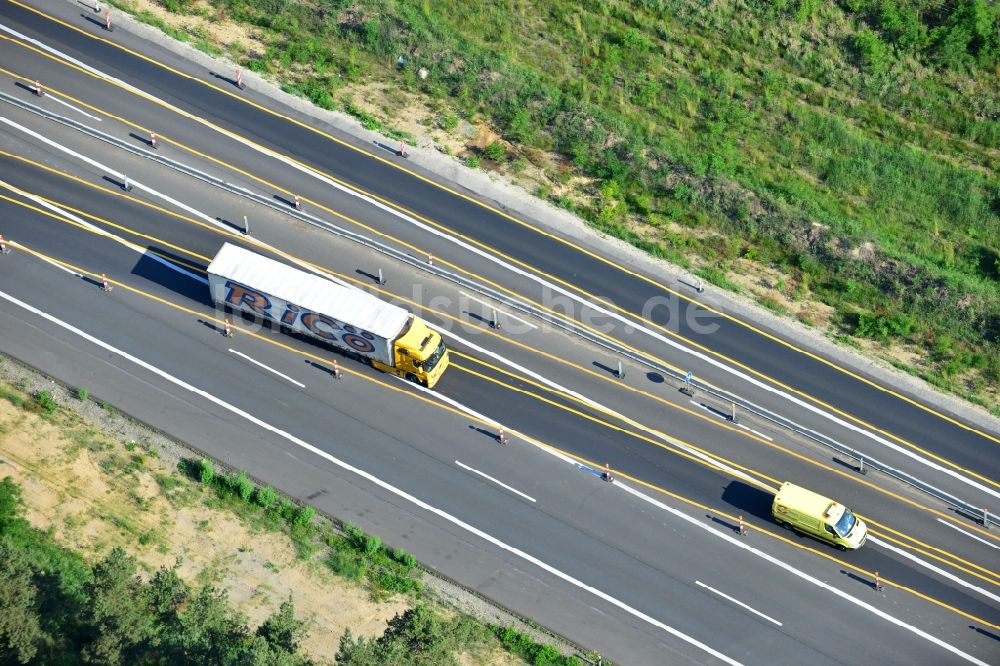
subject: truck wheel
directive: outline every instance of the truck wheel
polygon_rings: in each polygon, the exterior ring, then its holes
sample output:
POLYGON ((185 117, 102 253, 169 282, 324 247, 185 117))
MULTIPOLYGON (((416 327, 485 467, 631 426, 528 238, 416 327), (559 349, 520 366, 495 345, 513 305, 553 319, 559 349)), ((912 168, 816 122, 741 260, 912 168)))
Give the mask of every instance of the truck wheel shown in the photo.
POLYGON ((419 383, 416 376, 412 373, 408 373, 405 375, 405 379, 412 382, 417 383, 419 383))

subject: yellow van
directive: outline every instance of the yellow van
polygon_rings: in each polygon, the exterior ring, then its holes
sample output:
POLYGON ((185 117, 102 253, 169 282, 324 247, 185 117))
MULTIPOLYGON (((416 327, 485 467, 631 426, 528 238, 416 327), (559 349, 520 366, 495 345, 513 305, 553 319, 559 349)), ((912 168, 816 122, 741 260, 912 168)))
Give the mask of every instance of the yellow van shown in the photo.
POLYGON ((865 543, 867 536, 867 528, 864 522, 856 517, 848 508, 823 496, 786 481, 780 488, 774 499, 772 507, 772 514, 776 521, 784 527, 809 535, 827 542, 844 551, 859 548, 865 543))

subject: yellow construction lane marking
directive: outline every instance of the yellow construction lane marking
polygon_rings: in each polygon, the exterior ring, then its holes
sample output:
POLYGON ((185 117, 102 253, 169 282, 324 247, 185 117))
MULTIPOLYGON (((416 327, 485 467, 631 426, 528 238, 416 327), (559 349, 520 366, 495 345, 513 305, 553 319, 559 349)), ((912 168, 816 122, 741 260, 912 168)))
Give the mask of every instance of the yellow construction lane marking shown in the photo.
MULTIPOLYGON (((502 217, 538 234, 556 241, 609 266, 725 318, 789 349, 807 356, 859 381, 959 427, 999 444, 1000 438, 966 424, 805 349, 801 348, 754 325, 711 307, 660 282, 589 250, 574 242, 543 230, 523 220, 374 153, 351 144, 306 123, 257 103, 245 97, 188 74, 115 42, 86 31, 16 0, 10 0, 14 4, 87 37, 123 51, 135 57, 246 104, 274 117, 280 118, 356 152, 502 217)), ((833 407, 813 396, 793 389, 759 371, 751 369, 720 353, 702 348, 707 352, 747 370, 782 387, 829 409, 833 407)), ((571 284, 558 280, 576 291, 641 320, 691 344, 697 344, 650 321, 616 306, 571 284)), ((443 229, 447 228, 403 206, 348 184, 353 189, 443 229)), ((881 430, 859 418, 838 410, 837 413, 920 451, 915 445, 893 434, 881 430)), ((484 248, 488 246, 469 238, 456 234, 484 248)))
POLYGON ((516 387, 510 384, 452 362, 448 367, 460 370, 488 382, 493 383, 515 393, 519 393, 589 421, 647 443, 719 472, 732 476, 743 482, 749 482, 771 493, 776 493, 781 481, 688 444, 682 440, 650 428, 649 430, 687 446, 720 463, 770 481, 775 486, 767 486, 756 478, 734 474, 720 466, 714 465, 704 459, 681 450, 672 445, 614 424, 527 390, 516 387))
MULTIPOLYGON (((596 376, 621 388, 648 398, 658 403, 697 418, 707 423, 778 451, 795 459, 836 475, 842 478, 861 485, 908 505, 930 513, 963 528, 973 530, 984 536, 1000 541, 1000 535, 956 519, 952 515, 922 504, 858 476, 833 467, 747 431, 660 397, 610 379, 598 373, 592 373, 596 376)), ((453 349, 449 353, 456 358, 463 358, 499 373, 576 402, 592 406, 576 397, 554 389, 521 374, 495 365, 487 361, 453 349)), ((716 455, 708 451, 703 451, 708 455, 716 455)), ((920 543, 911 537, 906 537, 919 544, 920 543)), ((585 372, 592 372, 588 369, 580 368, 585 372)), ((934 548, 925 544, 920 544, 929 548, 934 548)))
MULTIPOLYGON (((35 196, 52 204, 129 234, 167 246, 174 250, 202 260, 208 264, 210 258, 170 243, 157 237, 141 233, 57 201, 29 193, 12 187, 14 191, 26 196, 35 196)), ((33 166, 40 166, 54 174, 63 176, 104 193, 122 197, 136 203, 147 206, 182 220, 190 221, 201 227, 226 236, 225 231, 219 229, 171 212, 154 205, 117 192, 111 191, 73 176, 20 157, 0 150, 0 154, 20 160, 33 166)), ((594 406, 574 396, 553 389, 533 380, 503 369, 481 360, 453 350, 454 355, 477 363, 515 379, 526 382, 538 389, 558 395, 564 399, 575 402, 590 408, 594 406)), ((612 417, 622 420, 628 424, 675 440, 706 456, 732 466, 739 467, 739 465, 713 453, 655 429, 650 428, 628 418, 615 414, 609 410, 601 407, 595 407, 598 411, 612 417)), ((826 470, 835 472, 856 481, 861 481, 850 475, 809 459, 762 439, 704 417, 709 422, 773 447, 792 456, 806 461, 826 470)), ((946 556, 995 576, 992 572, 979 565, 967 561, 953 554, 933 546, 927 545, 912 537, 891 529, 886 526, 882 527, 927 549, 939 552, 946 556)), ((0 194, 0 198, 29 208, 52 218, 93 233, 92 229, 84 227, 73 221, 30 205, 25 204, 0 194)), ((861 483, 901 501, 950 519, 947 515, 926 507, 867 482, 861 483)), ((619 427, 621 431, 702 464, 707 464, 702 460, 685 454, 671 447, 665 446, 661 443, 638 435, 619 427)), ((977 574, 934 555, 920 548, 914 548, 919 552, 923 553, 932 558, 947 564, 952 564, 957 568, 985 580, 987 579, 977 574)), ((275 249, 274 253, 293 260, 297 258, 275 249)), ((187 263, 187 267, 204 274, 204 269, 187 263)), ((337 276, 361 282, 349 276, 333 272, 337 276)), ((532 392, 523 392, 537 399, 545 400, 532 392)), ((327 270, 309 262, 302 262, 310 265, 319 270, 327 270)), ((616 427, 596 419, 592 419, 609 427, 616 427)), ((682 410, 698 416, 702 416, 684 408, 682 410)), ((662 403, 673 406, 673 404, 658 398, 662 403)), ((169 258, 158 253, 154 253, 168 261, 169 258)), ((443 313, 436 313, 441 316, 455 318, 443 313)), ((634 391, 644 395, 645 392, 629 388, 634 391)), ((575 410, 568 410, 575 414, 583 415, 575 410)), ((389 292, 380 290, 390 296, 395 296, 389 292)), ((563 408, 552 401, 545 401, 563 408)), ((776 480, 770 478, 771 482, 780 483, 776 480)), ((774 488, 765 488, 773 493, 774 488)), ((511 390, 509 385, 500 383, 511 390)), ((752 471, 744 467, 743 470, 752 471)), ((757 475, 768 478, 762 474, 757 475)), ((463 368, 467 372, 472 372, 463 368)))
MULTIPOLYGON (((708 422, 772 447, 796 458, 812 464, 825 470, 837 473, 903 502, 930 512, 955 522, 951 517, 935 510, 898 495, 866 481, 862 481, 854 476, 828 466, 786 449, 763 439, 721 423, 685 408, 680 408, 681 410, 704 419, 708 422)), ((10 188, 25 196, 35 196, 52 204, 129 234, 167 246, 174 250, 202 260, 207 264, 211 258, 170 243, 160 238, 146 234, 141 233, 57 201, 29 193, 15 188, 10 188)), ((136 203, 144 205, 183 220, 190 221, 203 228, 225 236, 228 233, 217 228, 168 211, 159 207, 120 193, 111 191, 73 176, 6 152, 0 149, 0 154, 20 160, 33 166, 39 166, 48 170, 54 174, 63 176, 104 193, 122 197, 136 203)), ((464 358, 477 363, 510 377, 527 383, 541 390, 558 395, 564 399, 569 400, 590 408, 594 406, 574 396, 553 389, 531 379, 498 367, 453 349, 452 353, 457 357, 464 358)), ((611 417, 620 419, 632 426, 671 438, 684 444, 704 455, 733 466, 740 467, 736 463, 658 430, 650 428, 630 419, 615 414, 609 410, 598 406, 597 410, 611 417)), ((967 561, 949 552, 921 542, 915 538, 880 525, 884 529, 888 530, 927 549, 936 551, 946 556, 995 576, 992 572, 979 565, 967 561)), ((0 199, 4 199, 42 213, 52 218, 93 233, 93 231, 61 216, 45 211, 34 206, 28 205, 5 196, 0 195, 0 199)), ((661 443, 641 437, 644 440, 705 465, 702 460, 688 456, 670 447, 664 447, 661 443)), ((360 283, 361 281, 347 275, 333 272, 334 275, 360 283)), ((294 260, 298 259, 293 256, 273 249, 273 253, 294 260)), ((189 268, 204 274, 205 270, 192 264, 184 264, 189 268)), ((918 552, 923 552, 929 556, 940 561, 946 562, 942 559, 918 548, 918 552)), ((303 260, 299 260, 320 270, 326 270, 325 268, 303 260)), ((648 396, 655 398, 665 405, 676 406, 671 403, 655 396, 648 396)), ((448 317, 458 320, 450 315, 425 308, 443 317, 448 317)), ((649 395, 642 391, 628 387, 632 391, 645 395, 649 395)), ((396 296, 390 292, 378 290, 390 296, 396 296)), ((636 436, 635 433, 621 429, 622 431, 636 436)), ((168 261, 170 258, 154 252, 168 261)), ((961 570, 966 571, 962 566, 955 566, 961 570)), ((529 392, 524 392, 535 397, 539 397, 529 392)), ((992 537, 990 532, 981 532, 992 537)), ((414 305, 419 304, 408 301, 414 305)), ((773 488, 767 489, 773 492, 773 488)))
MULTIPOLYGON (((703 351, 724 359, 745 370, 766 379, 787 390, 814 401, 835 412, 845 417, 856 421, 880 433, 914 449, 928 456, 937 460, 943 464, 950 466, 971 476, 978 478, 983 481, 994 485, 1000 487, 1000 484, 971 470, 966 469, 960 466, 955 463, 923 449, 887 431, 882 430, 832 406, 789 386, 785 385, 780 382, 734 360, 724 356, 686 338, 652 322, 647 322, 651 325, 670 335, 686 342, 702 350, 703 351)), ((474 244, 478 246, 489 250, 503 257, 507 260, 532 270, 553 280, 561 283, 569 287, 619 311, 619 312, 635 316, 641 320, 646 321, 642 318, 632 314, 621 308, 596 296, 588 293, 554 276, 550 275, 512 257, 487 246, 474 239, 455 232, 432 220, 425 218, 414 211, 410 211, 378 196, 356 187, 337 178, 329 174, 325 174, 317 169, 286 156, 282 156, 310 171, 331 179, 345 187, 350 188, 358 192, 408 213, 425 222, 474 244)), ((185 146, 179 142, 166 138, 165 140, 193 153, 220 164, 238 173, 240 173, 260 182, 264 183, 279 191, 289 194, 292 194, 287 190, 248 173, 213 157, 210 157, 185 146)), ((124 87, 116 83, 90 73, 60 59, 39 51, 33 47, 21 43, 15 40, 8 40, 32 50, 65 66, 71 67, 87 75, 107 83, 111 83, 124 90, 129 93, 136 94, 133 90, 124 87)), ((684 295, 658 283, 652 282, 645 277, 628 270, 604 259, 570 243, 567 243, 571 246, 594 257, 629 273, 641 277, 647 281, 657 285, 671 293, 677 296, 693 302, 691 299, 687 299, 684 295)), ((190 118, 212 127, 228 136, 238 139, 254 146, 258 146, 258 144, 225 129, 217 126, 203 119, 197 118, 186 112, 181 112, 190 118)), ((387 238, 393 238, 375 230, 354 220, 348 218, 333 210, 313 202, 309 202, 340 218, 355 224, 362 228, 387 238)), ((510 294, 514 294, 514 292, 480 276, 478 276, 456 265, 446 261, 441 261, 442 264, 447 265, 455 269, 484 281, 492 286, 510 294)), ((66 95, 66 97, 84 105, 99 113, 104 113, 134 127, 148 131, 148 129, 142 127, 96 108, 79 100, 66 95)), ((208 86, 241 101, 245 101, 243 98, 187 75, 177 72, 178 74, 208 86)), ((172 112, 180 112, 169 106, 150 96, 141 93, 140 96, 153 102, 172 112)), ((254 104, 268 112, 281 117, 286 118, 311 130, 318 131, 297 121, 286 117, 254 104)), ((728 318, 738 323, 744 324, 723 313, 698 303, 703 307, 710 311, 728 318)), ((676 372, 684 372, 679 368, 667 363, 661 359, 657 359, 672 369, 676 372)), ((554 311, 540 304, 529 301, 536 306, 557 315, 554 311)), ((417 249, 412 246, 397 239, 392 240, 412 249, 417 249)), ((258 147, 262 150, 270 154, 277 154, 276 152, 263 147, 258 147)), ((552 235, 529 226, 525 225, 539 233, 549 236, 552 235)), ((585 327, 606 338, 611 339, 607 335, 584 326, 585 327)), ((322 132, 318 132, 331 139, 339 142, 339 140, 322 132)), ((615 341, 632 350, 637 351, 635 349, 617 340, 615 341)), ((524 223, 505 214, 503 215, 523 225, 524 223)), ((90 35, 68 24, 64 24, 84 34, 90 35)), ((380 157, 376 157, 390 165, 397 166, 380 157)), ((362 153, 371 156, 371 154, 364 151, 358 151, 362 153)), ((563 242, 567 242, 557 237, 553 236, 552 237, 563 242)), ((156 61, 146 58, 146 59, 159 65, 156 61)), ((784 344, 788 344, 780 340, 773 338, 784 344)), ((808 353, 791 346, 791 348, 808 353)), ((831 367, 840 367, 831 364, 831 367)), ((770 336, 764 332, 758 331, 766 335, 770 336)), ((144 58, 146 56, 139 56, 144 58)))
MULTIPOLYGON (((768 480, 780 487, 781 482, 756 470, 704 449, 673 435, 667 434, 601 407, 592 405, 574 396, 552 389, 532 380, 486 363, 462 353, 451 350, 455 356, 478 362, 500 373, 577 403, 654 434, 663 435, 676 442, 723 464, 768 480)), ((746 481, 745 477, 711 464, 700 458, 685 453, 674 447, 552 401, 530 391, 516 387, 459 365, 453 361, 451 366, 501 386, 513 392, 522 394, 617 431, 681 456, 742 481, 746 481)), ((927 544, 918 539, 871 520, 871 524, 876 525, 912 543, 905 544, 886 535, 881 535, 886 538, 990 583, 1000 586, 1000 577, 990 569, 964 559, 943 549, 927 544), (965 567, 977 569, 987 575, 971 571, 965 567), (943 556, 929 552, 935 551, 943 556)), ((948 517, 945 513, 925 506, 867 482, 863 484, 886 495, 939 516, 948 517)), ((826 471, 840 472, 820 463, 803 459, 826 471)), ((757 484, 769 492, 775 493, 777 488, 757 484)))
MULTIPOLYGON (((401 386, 396 386, 344 367, 341 371, 395 392, 418 400, 426 404, 488 427, 493 427, 494 423, 481 419, 401 386)), ((681 502, 735 522, 738 518, 655 485, 615 470, 616 476, 681 502)), ((873 573, 813 548, 796 543, 783 536, 744 521, 757 532, 819 556, 855 572, 874 578, 873 573)), ((224 322, 150 293, 130 286, 120 281, 108 281, 128 292, 153 301, 192 316, 204 318, 219 326, 223 326, 224 322)), ((886 579, 882 579, 884 585, 892 586, 977 623, 985 627, 996 629, 1000 628, 975 616, 911 588, 886 579)), ((332 367, 334 363, 317 355, 294 348, 271 338, 254 333, 235 324, 231 324, 232 328, 244 335, 289 352, 332 367)), ((16 242, 11 241, 10 245, 46 261, 61 266, 81 275, 88 275, 96 279, 101 275, 34 250, 16 242)), ((515 431, 517 435, 543 449, 554 452, 586 465, 593 469, 601 469, 599 464, 515 431)))
MULTIPOLYGON (((875 572, 866 570, 836 557, 830 554, 792 540, 785 536, 751 523, 744 518, 744 524, 757 533, 762 534, 796 548, 828 560, 848 570, 863 574, 874 580, 875 572)), ((740 517, 728 514, 637 478, 615 470, 616 477, 626 480, 712 514, 726 518, 736 524, 740 517)), ((884 586, 894 587, 980 624, 984 627, 1000 630, 1000 625, 995 625, 937 599, 924 594, 912 588, 885 578, 880 575, 880 580, 884 586)), ((568 453, 563 454, 596 469, 600 469, 600 465, 568 453)))
MULTIPOLYGON (((886 540, 906 549, 914 551, 924 556, 935 560, 993 585, 1000 586, 1000 581, 993 572, 986 570, 986 572, 994 577, 977 572, 951 561, 938 556, 924 549, 902 541, 896 538, 875 530, 870 530, 871 534, 886 540)), ((867 522, 868 518, 859 514, 857 515, 867 522)), ((983 567, 974 566, 976 568, 983 569, 983 567)))

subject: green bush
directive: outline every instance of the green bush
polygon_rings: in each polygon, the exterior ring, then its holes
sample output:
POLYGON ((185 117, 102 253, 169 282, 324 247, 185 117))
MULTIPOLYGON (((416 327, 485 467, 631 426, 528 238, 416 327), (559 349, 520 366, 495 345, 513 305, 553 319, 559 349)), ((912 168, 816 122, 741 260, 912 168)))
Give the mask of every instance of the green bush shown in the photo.
POLYGON ((254 494, 254 502, 265 509, 269 508, 277 501, 278 497, 277 494, 273 488, 269 486, 264 486, 263 488, 258 488, 254 494))
POLYGON ((860 65, 867 71, 874 74, 880 74, 886 71, 890 65, 889 50, 876 31, 869 29, 863 29, 854 37, 854 47, 858 54, 860 65))
POLYGON ((459 119, 457 115, 451 112, 447 112, 438 116, 437 121, 438 127, 447 132, 454 130, 458 126, 459 119))
POLYGON ((203 458, 198 462, 198 477, 201 483, 206 484, 211 484, 215 476, 214 468, 211 461, 203 458))
POLYGON ((860 336, 884 341, 890 338, 905 338, 913 332, 917 323, 914 318, 904 314, 883 314, 868 312, 862 312, 858 314, 855 334, 860 336))
POLYGON ((474 169, 478 169, 481 165, 481 161, 479 157, 475 155, 471 155, 465 158, 464 163, 466 167, 474 169))
POLYGON ((38 403, 45 411, 51 414, 57 410, 58 406, 50 391, 46 390, 42 390, 38 395, 38 403))
POLYGON ((89 390, 85 387, 78 388, 76 393, 77 397, 80 401, 87 401, 89 397, 89 390))
POLYGON ((293 521, 293 524, 299 526, 306 526, 311 525, 316 513, 315 509, 310 506, 302 506, 297 512, 293 521))
POLYGON ((375 555, 379 550, 381 546, 381 540, 379 536, 375 535, 367 535, 364 540, 364 544, 363 546, 365 554, 369 556, 375 555))
POLYGON ((355 552, 334 551, 328 560, 328 564, 333 571, 339 575, 349 580, 359 580, 365 577, 367 573, 367 562, 355 552))
POLYGON ((243 501, 248 503, 254 490, 254 485, 249 479, 244 471, 240 472, 229 477, 229 488, 243 501))
POLYGON ((488 144, 484 150, 485 157, 493 161, 500 161, 504 159, 506 155, 506 150, 502 143, 498 141, 494 141, 488 144))

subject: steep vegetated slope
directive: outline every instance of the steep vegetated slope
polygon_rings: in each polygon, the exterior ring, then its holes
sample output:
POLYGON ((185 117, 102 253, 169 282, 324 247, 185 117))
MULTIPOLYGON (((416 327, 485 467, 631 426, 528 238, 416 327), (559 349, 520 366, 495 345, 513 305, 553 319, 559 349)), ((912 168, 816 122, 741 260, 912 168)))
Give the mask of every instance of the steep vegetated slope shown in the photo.
POLYGON ((992 405, 1000 378, 1000 185, 994 172, 1000 160, 1000 7, 985 0, 572 0, 422 0, 162 0, 161 5, 178 17, 197 14, 214 22, 250 25, 252 44, 223 38, 214 42, 251 69, 272 74, 322 107, 346 109, 375 127, 380 120, 356 106, 348 92, 375 81, 393 81, 397 104, 402 90, 424 96, 435 130, 452 131, 463 121, 488 124, 499 138, 485 146, 466 141, 467 164, 500 170, 516 178, 534 164, 544 175, 537 191, 607 232, 697 271, 721 286, 744 289, 772 308, 892 354, 898 365, 992 405))

